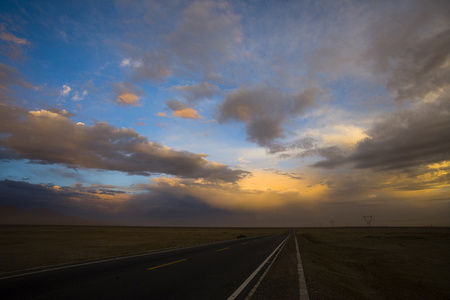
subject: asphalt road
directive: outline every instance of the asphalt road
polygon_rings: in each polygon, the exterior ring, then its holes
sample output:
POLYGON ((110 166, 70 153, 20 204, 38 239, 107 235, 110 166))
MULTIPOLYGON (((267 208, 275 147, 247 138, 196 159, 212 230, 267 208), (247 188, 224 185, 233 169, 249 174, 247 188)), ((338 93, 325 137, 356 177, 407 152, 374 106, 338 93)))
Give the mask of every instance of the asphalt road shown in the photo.
MULTIPOLYGON (((228 299, 270 255, 282 243, 286 236, 271 236, 258 238, 238 239, 232 241, 162 252, 109 260, 60 268, 0 279, 0 294, 2 299, 151 299, 228 299)), ((253 283, 248 288, 239 294, 238 299, 246 296, 253 283)))

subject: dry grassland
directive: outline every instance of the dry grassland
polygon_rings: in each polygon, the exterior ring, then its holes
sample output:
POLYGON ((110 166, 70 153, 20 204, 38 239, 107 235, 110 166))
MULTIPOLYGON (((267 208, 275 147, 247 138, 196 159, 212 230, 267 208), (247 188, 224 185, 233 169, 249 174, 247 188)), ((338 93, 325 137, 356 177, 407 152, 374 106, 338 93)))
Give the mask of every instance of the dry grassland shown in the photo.
POLYGON ((239 236, 243 235, 247 237, 287 233, 287 229, 255 228, 168 228, 146 227, 110 227, 88 226, 0 226, 0 274, 8 272, 44 266, 108 258, 164 249, 203 244, 235 239, 239 236))
POLYGON ((450 228, 308 228, 297 229, 297 235, 310 298, 315 299, 450 299, 450 228))

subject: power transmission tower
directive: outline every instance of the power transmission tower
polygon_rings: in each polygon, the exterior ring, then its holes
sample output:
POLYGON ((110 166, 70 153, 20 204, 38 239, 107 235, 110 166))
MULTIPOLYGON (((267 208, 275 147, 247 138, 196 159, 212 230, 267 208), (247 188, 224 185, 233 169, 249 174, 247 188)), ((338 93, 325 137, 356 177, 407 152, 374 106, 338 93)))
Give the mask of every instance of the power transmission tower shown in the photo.
POLYGON ((330 221, 332 227, 334 227, 335 222, 332 218, 330 221))
POLYGON ((371 227, 371 223, 373 219, 373 216, 371 215, 369 216, 363 216, 363 218, 366 223, 368 227, 371 227))

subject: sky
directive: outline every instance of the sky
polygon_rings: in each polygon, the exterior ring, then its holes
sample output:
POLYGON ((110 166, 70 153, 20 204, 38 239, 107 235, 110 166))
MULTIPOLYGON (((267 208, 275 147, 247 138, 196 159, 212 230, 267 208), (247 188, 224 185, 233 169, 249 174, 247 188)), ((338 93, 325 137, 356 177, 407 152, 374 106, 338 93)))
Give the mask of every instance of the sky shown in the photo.
POLYGON ((63 214, 119 225, 170 226, 366 226, 363 216, 373 216, 372 226, 450 226, 450 1, 351 1, 141 1, 137 0, 85 1, 6 1, 0 3, 0 206, 11 206, 26 210, 50 209, 63 214))

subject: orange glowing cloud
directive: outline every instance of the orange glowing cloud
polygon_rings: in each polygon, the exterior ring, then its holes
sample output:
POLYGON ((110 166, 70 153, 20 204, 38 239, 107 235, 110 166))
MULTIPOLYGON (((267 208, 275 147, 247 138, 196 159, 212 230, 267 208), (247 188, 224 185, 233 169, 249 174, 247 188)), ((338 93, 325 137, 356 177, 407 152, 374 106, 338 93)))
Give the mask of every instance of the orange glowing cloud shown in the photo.
POLYGON ((21 38, 19 38, 10 33, 6 32, 1 32, 0 35, 0 39, 6 41, 12 42, 16 44, 23 45, 27 45, 31 44, 25 39, 21 38))
POLYGON ((119 94, 116 99, 116 102, 122 105, 126 105, 137 106, 140 98, 136 95, 132 93, 126 92, 125 93, 119 94))
POLYGON ((194 119, 196 120, 201 119, 201 117, 196 110, 195 110, 191 108, 183 108, 185 109, 177 110, 173 111, 172 115, 176 117, 178 117, 190 119, 194 119))

